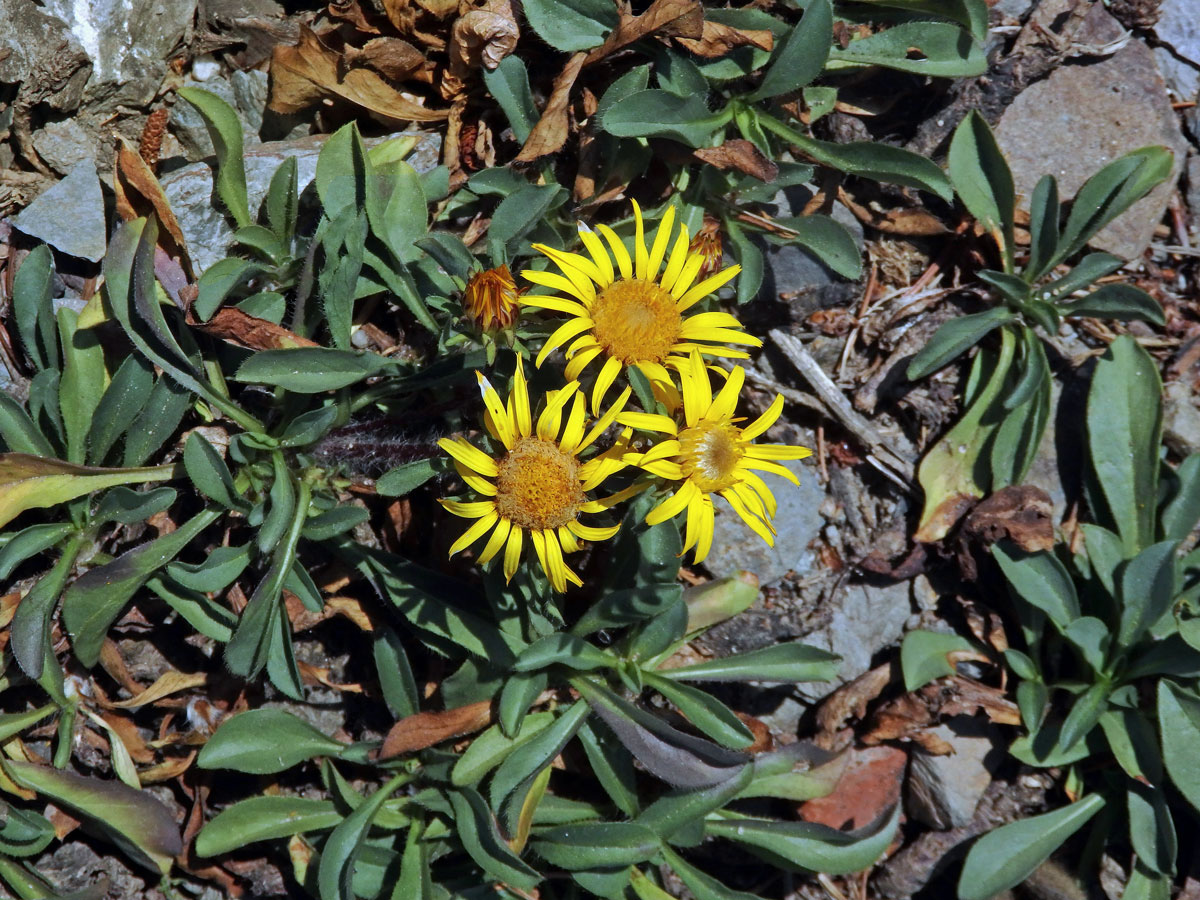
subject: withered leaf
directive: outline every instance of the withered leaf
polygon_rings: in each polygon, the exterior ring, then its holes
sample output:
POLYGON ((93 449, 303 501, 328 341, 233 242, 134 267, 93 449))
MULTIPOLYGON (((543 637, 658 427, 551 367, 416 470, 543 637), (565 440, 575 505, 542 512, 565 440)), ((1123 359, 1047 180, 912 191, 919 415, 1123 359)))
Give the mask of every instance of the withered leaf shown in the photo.
POLYGON ((125 221, 154 215, 162 226, 159 232, 159 245, 169 257, 175 260, 189 275, 193 272, 182 231, 163 190, 154 173, 142 157, 138 149, 123 137, 117 141, 113 180, 117 214, 125 221))
POLYGON ((347 68, 366 67, 393 81, 402 81, 426 64, 426 57, 410 43, 400 38, 382 37, 370 40, 361 48, 346 46, 342 59, 347 68))
POLYGON ((839 188, 838 197, 860 221, 882 232, 907 236, 932 236, 948 233, 949 230, 944 223, 926 210, 913 208, 878 211, 858 203, 843 190, 839 188))
POLYGON ((1041 488, 1031 485, 1013 485, 1001 489, 977 504, 964 521, 962 537, 989 545, 1007 538, 1027 553, 1053 549, 1055 542, 1053 520, 1053 504, 1048 494, 1041 488))
POLYGON ((257 350, 284 349, 299 347, 316 347, 317 343, 297 335, 285 328, 269 321, 252 316, 234 307, 221 308, 207 323, 195 323, 194 327, 211 335, 249 349, 257 350))
POLYGON ((417 4, 422 8, 439 19, 444 19, 458 10, 459 6, 459 0, 416 0, 417 4))
POLYGON ((365 34, 380 34, 379 30, 367 17, 358 0, 332 0, 327 6, 328 14, 333 18, 348 22, 358 31, 365 34))
POLYGON ((701 35, 698 39, 689 37, 677 37, 676 39, 684 48, 697 55, 706 58, 717 58, 725 55, 737 47, 749 45, 769 52, 773 49, 774 37, 770 31, 764 30, 740 29, 721 23, 704 20, 701 35))
POLYGON ((298 113, 325 99, 338 98, 359 106, 386 121, 434 121, 444 119, 447 111, 427 108, 388 85, 374 70, 359 67, 350 69, 339 78, 342 55, 339 51, 324 44, 319 36, 307 26, 301 25, 299 43, 295 46, 278 45, 273 52, 271 66, 271 94, 269 106, 273 111, 285 114, 298 113))
POLYGON ((171 670, 158 677, 155 682, 132 698, 107 704, 113 708, 135 708, 146 705, 162 698, 181 691, 205 685, 208 677, 204 672, 192 673, 185 673, 175 670, 171 670))
POLYGON ((778 175, 778 166, 764 155, 748 140, 738 138, 727 140, 718 147, 697 149, 692 152, 694 157, 721 170, 734 169, 765 182, 773 182, 778 175))
POLYGON ((520 30, 511 0, 490 0, 481 9, 473 10, 458 18, 453 25, 449 50, 451 74, 461 79, 470 71, 481 65, 490 70, 495 69, 503 59, 512 53, 520 36, 520 30))
POLYGON ((422 712, 400 719, 389 731, 379 752, 379 759, 384 760, 429 747, 444 740, 477 732, 488 726, 492 720, 491 704, 486 700, 441 712, 422 712))
POLYGON ((568 61, 553 82, 551 94, 541 116, 514 161, 518 163, 530 162, 546 155, 557 152, 565 144, 569 134, 568 108, 571 90, 584 64, 586 56, 585 52, 576 52, 568 61))

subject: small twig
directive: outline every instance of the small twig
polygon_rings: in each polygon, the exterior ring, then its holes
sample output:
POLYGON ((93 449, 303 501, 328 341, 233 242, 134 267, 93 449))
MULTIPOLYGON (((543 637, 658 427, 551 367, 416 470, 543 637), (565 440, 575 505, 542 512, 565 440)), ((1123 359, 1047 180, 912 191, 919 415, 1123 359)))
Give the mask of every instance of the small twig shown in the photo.
POLYGON ((831 414, 864 445, 869 448, 868 461, 904 490, 910 491, 914 472, 912 463, 894 450, 867 419, 853 409, 848 400, 796 337, 774 328, 770 333, 771 338, 789 360, 804 377, 831 414))

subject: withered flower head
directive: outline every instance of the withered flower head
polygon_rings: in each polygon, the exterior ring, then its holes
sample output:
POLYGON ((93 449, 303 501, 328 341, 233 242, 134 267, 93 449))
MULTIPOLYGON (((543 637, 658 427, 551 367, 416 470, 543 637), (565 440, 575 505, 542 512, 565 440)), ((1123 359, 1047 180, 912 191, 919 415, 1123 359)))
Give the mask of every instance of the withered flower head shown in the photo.
POLYGON ((698 273, 698 278, 706 278, 720 270, 723 257, 723 248, 718 219, 705 214, 701 227, 690 243, 689 250, 702 256, 704 260, 698 273))
POLYGON ((519 289, 506 264, 479 272, 471 276, 464 291, 463 304, 469 318, 475 322, 483 332, 489 332, 506 329, 514 323, 519 313, 519 289))

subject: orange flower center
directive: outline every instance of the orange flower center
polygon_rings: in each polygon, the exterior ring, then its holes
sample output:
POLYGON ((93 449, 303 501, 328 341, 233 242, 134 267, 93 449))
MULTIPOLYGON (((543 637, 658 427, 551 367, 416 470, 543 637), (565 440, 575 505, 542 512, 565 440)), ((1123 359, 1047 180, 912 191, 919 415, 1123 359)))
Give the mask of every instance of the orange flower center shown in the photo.
POLYGON ((685 477, 691 478, 698 488, 706 492, 720 491, 735 484, 738 480, 736 473, 737 467, 744 454, 741 444, 741 429, 729 424, 700 423, 682 431, 678 437, 681 447, 681 467, 685 477))
POLYGON ((581 486, 576 459, 560 449, 556 443, 533 437, 520 439, 499 463, 496 503, 497 513, 524 529, 540 531, 549 528, 557 528, 575 520, 579 509, 586 499, 581 486))
POLYGON ((590 311, 594 325, 592 330, 596 340, 609 356, 619 359, 627 365, 639 362, 663 362, 678 339, 682 319, 672 295, 654 282, 638 279, 620 279, 599 293, 590 311))

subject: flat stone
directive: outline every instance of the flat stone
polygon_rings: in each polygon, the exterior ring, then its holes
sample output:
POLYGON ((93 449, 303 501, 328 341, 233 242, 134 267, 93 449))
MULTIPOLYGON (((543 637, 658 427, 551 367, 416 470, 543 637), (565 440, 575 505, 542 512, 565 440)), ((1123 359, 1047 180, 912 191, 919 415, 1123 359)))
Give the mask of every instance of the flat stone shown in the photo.
POLYGON ((863 583, 849 584, 830 601, 833 608, 827 625, 801 638, 802 643, 830 651, 842 657, 836 678, 830 682, 809 682, 797 684, 795 688, 797 694, 810 702, 816 702, 870 669, 875 655, 898 641, 913 610, 909 581, 879 586, 863 583))
POLYGON ((120 104, 143 106, 154 97, 167 71, 167 61, 189 32, 196 13, 197 0, 44 0, 46 11, 66 24, 70 32, 92 62, 93 70, 84 93, 88 99, 102 102, 110 107, 120 104))
POLYGON ((888 745, 847 751, 853 755, 830 795, 805 802, 799 809, 800 817, 808 822, 825 825, 834 829, 861 828, 874 822, 899 801, 907 757, 903 750, 888 745))
POLYGON ((21 85, 21 90, 40 96, 53 109, 68 112, 77 109, 81 103, 85 87, 92 73, 92 62, 63 20, 53 15, 34 0, 3 0, 3 12, 0 16, 0 48, 10 51, 0 61, 0 82, 21 85))
POLYGON ((1166 46, 1156 47, 1154 53, 1160 69, 1168 85, 1181 101, 1194 101, 1200 91, 1200 22, 1194 2, 1190 0, 1162 0, 1159 9, 1159 19, 1154 27, 1155 37, 1166 46))
POLYGON ((14 226, 26 234, 39 239, 65 254, 96 262, 102 258, 106 249, 106 227, 103 197, 95 165, 91 158, 78 163, 68 176, 40 195, 13 220, 14 226))
POLYGON ((95 160, 98 152, 98 144, 95 134, 82 126, 77 119, 73 118, 58 122, 49 122, 33 133, 34 146, 39 156, 53 169, 61 175, 66 175, 79 163, 85 160, 95 160))
MULTIPOLYGON (((182 167, 162 177, 160 181, 185 237, 189 253, 198 274, 229 254, 233 231, 213 196, 213 169, 206 161, 182 167)), ((264 143, 250 149, 244 154, 249 204, 252 214, 259 209, 266 196, 271 178, 278 167, 286 158, 293 157, 297 160, 298 187, 301 192, 313 181, 318 156, 327 136, 319 135, 293 141, 264 143)), ((369 148, 393 137, 411 135, 418 139, 417 145, 405 160, 419 172, 426 172, 437 166, 440 149, 439 136, 418 132, 404 132, 400 134, 364 141, 369 148)))
MULTIPOLYGON (((1046 173, 1056 176, 1062 199, 1072 198, 1087 178, 1115 159, 1131 151, 1149 145, 1165 145, 1176 154, 1173 175, 1096 236, 1090 246, 1130 259, 1138 257, 1149 243, 1164 212, 1188 147, 1150 48, 1135 39, 1112 56, 1096 61, 1066 63, 1021 93, 1006 111, 996 130, 997 139, 1010 164, 1021 203, 1025 207, 1037 181, 1046 173)), ((1088 15, 1086 40, 1100 43, 1124 32, 1098 3, 1088 15)))
POLYGON ((712 548, 704 564, 716 577, 723 577, 744 569, 753 572, 764 586, 777 582, 790 571, 801 573, 811 570, 815 557, 808 546, 819 534, 823 522, 819 509, 825 494, 811 466, 800 460, 781 462, 801 480, 799 487, 769 473, 762 473, 778 504, 774 523, 777 530, 774 546, 769 546, 747 526, 737 513, 722 498, 715 501, 716 515, 712 548))
POLYGON ((954 749, 950 755, 932 755, 918 748, 912 754, 907 785, 906 807, 911 817, 940 830, 963 827, 972 821, 976 807, 992 779, 988 766, 994 766, 1005 754, 987 723, 970 716, 958 716, 928 731, 954 749))
POLYGON ((1184 456, 1200 451, 1200 409, 1197 409, 1193 393, 1188 384, 1181 382, 1173 382, 1166 385, 1164 394, 1163 429, 1163 440, 1176 452, 1184 456))

